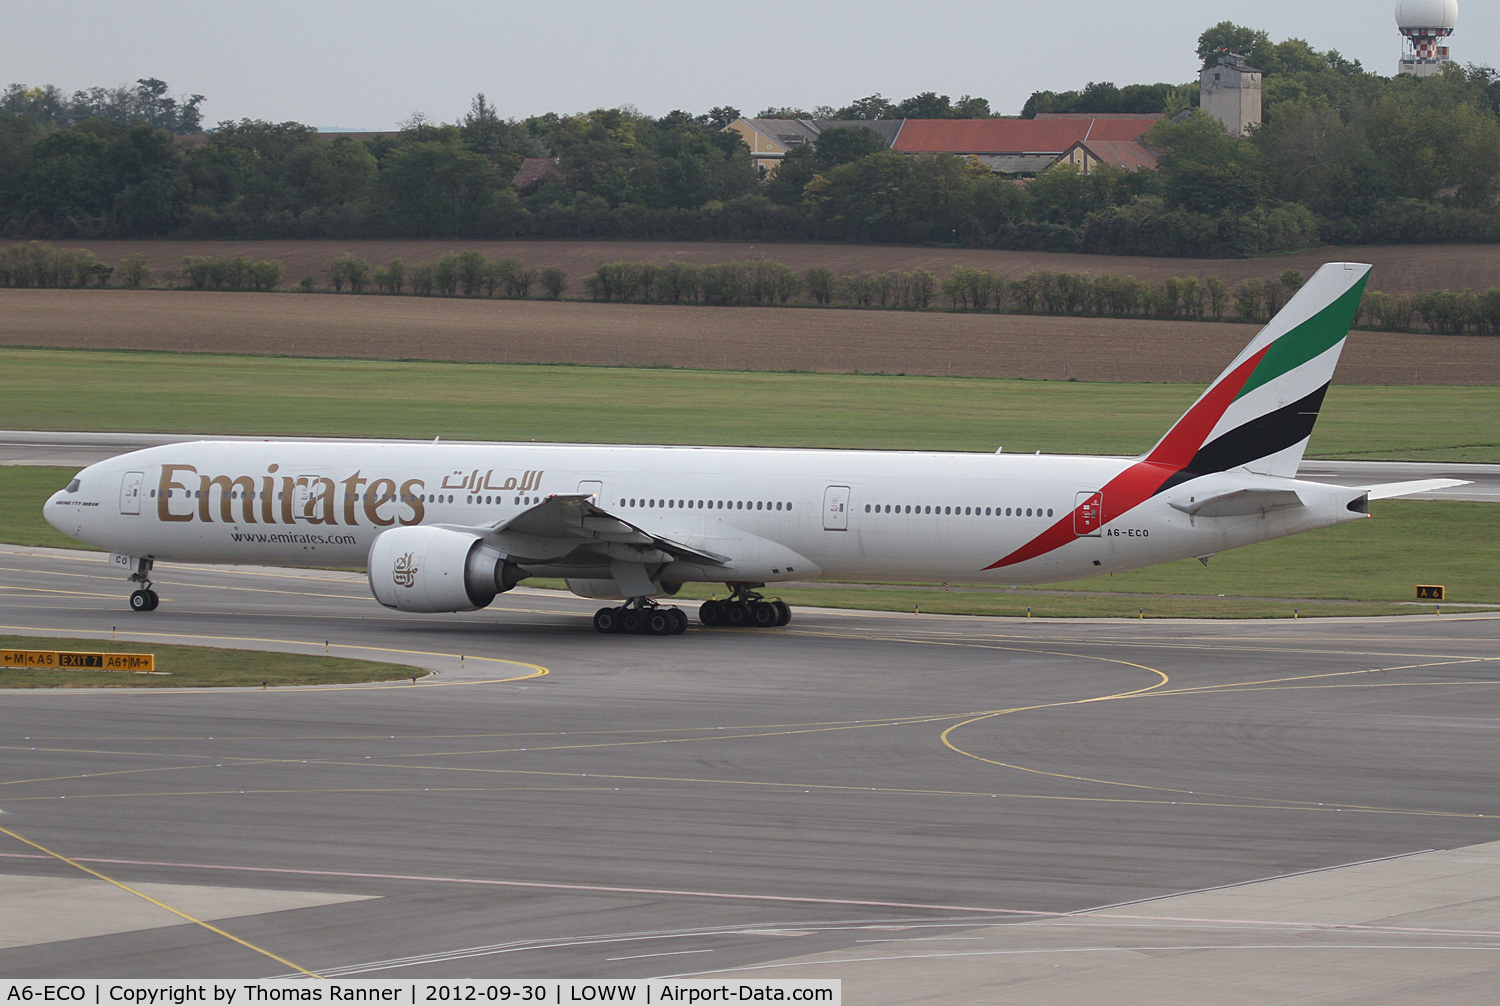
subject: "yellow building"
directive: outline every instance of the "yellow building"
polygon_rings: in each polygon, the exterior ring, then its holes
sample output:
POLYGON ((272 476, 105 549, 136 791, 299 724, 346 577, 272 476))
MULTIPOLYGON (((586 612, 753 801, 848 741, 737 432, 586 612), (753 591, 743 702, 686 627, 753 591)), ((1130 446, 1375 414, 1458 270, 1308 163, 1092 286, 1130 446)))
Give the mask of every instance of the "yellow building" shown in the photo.
POLYGON ((893 143, 905 120, 750 119, 740 118, 729 124, 724 130, 738 133, 750 150, 754 167, 764 169, 767 174, 773 173, 781 161, 793 148, 814 142, 824 129, 846 127, 860 127, 872 129, 884 137, 888 144, 893 143))

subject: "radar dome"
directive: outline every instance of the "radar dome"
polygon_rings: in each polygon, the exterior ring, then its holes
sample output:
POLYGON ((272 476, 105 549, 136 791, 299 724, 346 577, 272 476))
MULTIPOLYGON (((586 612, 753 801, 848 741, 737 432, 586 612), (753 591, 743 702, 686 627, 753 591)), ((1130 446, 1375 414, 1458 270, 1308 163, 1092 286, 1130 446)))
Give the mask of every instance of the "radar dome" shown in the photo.
POLYGON ((1422 29, 1436 30, 1444 34, 1452 32, 1456 26, 1458 7, 1457 0, 1398 0, 1395 11, 1398 27, 1403 31, 1422 29))

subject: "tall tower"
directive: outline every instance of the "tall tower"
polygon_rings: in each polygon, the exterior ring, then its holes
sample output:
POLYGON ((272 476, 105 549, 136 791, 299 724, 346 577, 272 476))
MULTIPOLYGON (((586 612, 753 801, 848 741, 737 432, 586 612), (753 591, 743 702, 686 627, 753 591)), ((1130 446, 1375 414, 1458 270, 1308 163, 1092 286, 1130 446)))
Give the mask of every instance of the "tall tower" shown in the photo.
POLYGON ((1249 65, 1245 57, 1221 51, 1214 62, 1200 71, 1200 108, 1221 122, 1232 136, 1243 137, 1250 127, 1262 122, 1262 71, 1249 65))
POLYGON ((1450 61, 1448 46, 1437 44, 1453 33, 1456 23, 1458 0, 1398 0, 1395 11, 1399 32, 1408 39, 1397 69, 1398 74, 1410 74, 1421 77, 1439 74, 1450 61))

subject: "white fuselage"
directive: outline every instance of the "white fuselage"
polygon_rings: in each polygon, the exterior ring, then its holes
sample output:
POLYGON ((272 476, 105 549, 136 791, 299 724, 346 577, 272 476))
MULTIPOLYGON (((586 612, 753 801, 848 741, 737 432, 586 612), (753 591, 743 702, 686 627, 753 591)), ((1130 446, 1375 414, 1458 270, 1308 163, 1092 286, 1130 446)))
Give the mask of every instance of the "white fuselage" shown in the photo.
POLYGON ((76 490, 59 492, 47 502, 46 518, 67 535, 122 555, 160 560, 279 565, 362 566, 376 537, 389 528, 422 525, 494 527, 556 494, 590 493, 600 507, 649 533, 729 556, 761 556, 764 561, 710 571, 684 566, 676 579, 798 580, 812 577, 947 580, 1017 584, 1057 581, 1198 556, 1364 516, 1349 507, 1361 491, 1288 479, 1303 505, 1244 516, 1192 517, 1169 504, 1233 489, 1241 472, 1203 476, 1114 515, 1105 507, 1106 521, 1031 559, 986 570, 1058 523, 1138 460, 1105 457, 586 445, 211 441, 150 448, 96 464, 81 472, 76 490))

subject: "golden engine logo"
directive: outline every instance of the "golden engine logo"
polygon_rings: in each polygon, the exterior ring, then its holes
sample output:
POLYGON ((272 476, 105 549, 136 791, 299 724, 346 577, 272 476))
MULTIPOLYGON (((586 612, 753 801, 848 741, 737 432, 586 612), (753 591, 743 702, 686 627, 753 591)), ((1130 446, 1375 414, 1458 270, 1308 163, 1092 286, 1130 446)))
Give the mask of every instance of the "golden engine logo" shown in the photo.
POLYGON ((397 558, 393 567, 393 581, 398 587, 409 588, 414 586, 418 567, 414 560, 414 553, 407 553, 397 558))

